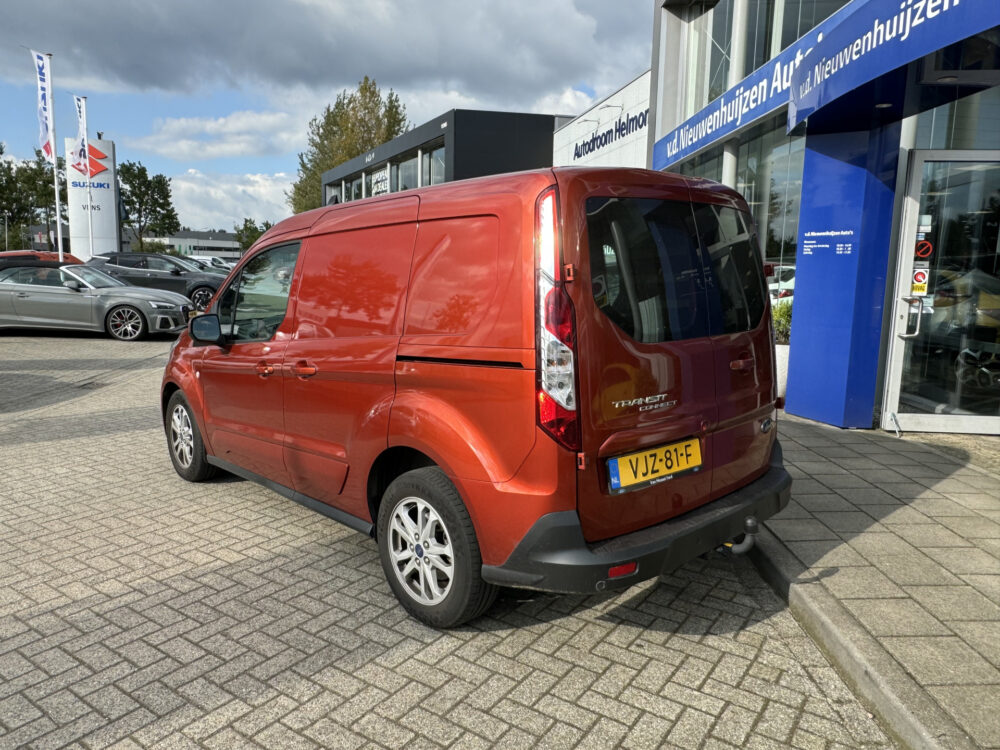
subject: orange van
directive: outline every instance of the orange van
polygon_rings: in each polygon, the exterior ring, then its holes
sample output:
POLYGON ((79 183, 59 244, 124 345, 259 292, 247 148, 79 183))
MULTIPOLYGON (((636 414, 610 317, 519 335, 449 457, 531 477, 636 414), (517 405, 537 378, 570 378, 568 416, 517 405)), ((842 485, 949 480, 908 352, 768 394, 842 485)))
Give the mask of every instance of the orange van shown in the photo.
POLYGON ((758 242, 748 208, 739 194, 714 183, 644 170, 556 168, 457 182, 323 208, 289 218, 269 230, 234 268, 206 314, 194 318, 171 352, 160 395, 170 455, 178 474, 191 481, 205 480, 220 469, 257 482, 375 538, 389 586, 408 611, 435 627, 454 627, 486 611, 500 586, 582 593, 619 589, 664 573, 755 528, 787 504, 791 487, 777 440, 772 330, 758 242))

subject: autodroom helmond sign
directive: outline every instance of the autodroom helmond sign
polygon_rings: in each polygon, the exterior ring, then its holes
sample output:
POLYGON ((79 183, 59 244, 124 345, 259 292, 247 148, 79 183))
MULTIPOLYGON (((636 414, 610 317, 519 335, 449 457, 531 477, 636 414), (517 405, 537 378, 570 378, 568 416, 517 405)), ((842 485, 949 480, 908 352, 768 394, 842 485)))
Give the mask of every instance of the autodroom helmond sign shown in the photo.
POLYGON ((653 169, 662 170, 790 103, 789 130, 825 104, 866 82, 954 42, 1000 24, 1000 0, 854 0, 716 100, 653 144, 653 169))

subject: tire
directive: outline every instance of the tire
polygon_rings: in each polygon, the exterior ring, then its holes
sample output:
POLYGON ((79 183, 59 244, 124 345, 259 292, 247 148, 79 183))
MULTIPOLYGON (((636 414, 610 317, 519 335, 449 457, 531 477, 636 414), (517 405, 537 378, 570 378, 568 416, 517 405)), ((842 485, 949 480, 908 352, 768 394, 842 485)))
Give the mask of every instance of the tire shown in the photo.
POLYGON ((164 423, 170 457, 176 472, 184 479, 191 482, 200 482, 214 477, 218 472, 218 468, 208 463, 203 441, 189 404, 181 391, 176 391, 169 400, 165 414, 164 423))
POLYGON ((105 324, 106 330, 111 337, 123 341, 138 341, 145 337, 148 331, 148 325, 145 317, 139 309, 130 305, 121 305, 110 310, 106 317, 105 324))
POLYGON ((207 308, 209 303, 214 295, 216 291, 206 286, 200 286, 191 291, 190 298, 195 309, 199 311, 203 311, 207 308))
POLYGON ((390 588, 406 610, 422 622, 437 628, 452 628, 476 618, 491 606, 499 589, 482 580, 480 573, 482 562, 474 527, 456 488, 438 467, 426 467, 405 473, 390 484, 383 496, 378 515, 377 534, 380 559, 390 588))

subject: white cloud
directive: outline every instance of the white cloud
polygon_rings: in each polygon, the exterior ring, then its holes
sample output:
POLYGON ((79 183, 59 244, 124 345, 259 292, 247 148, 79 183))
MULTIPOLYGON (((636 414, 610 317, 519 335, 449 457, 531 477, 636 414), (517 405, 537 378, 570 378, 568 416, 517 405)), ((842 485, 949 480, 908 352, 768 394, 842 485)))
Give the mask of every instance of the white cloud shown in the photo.
POLYGON ((180 161, 194 161, 215 158, 238 157, 254 157, 287 153, 296 149, 303 141, 304 127, 298 123, 296 118, 285 112, 263 112, 239 111, 219 118, 169 118, 155 121, 152 135, 139 138, 129 138, 124 141, 130 148, 150 151, 159 155, 180 161))
POLYGON ((191 168, 183 174, 171 177, 171 186, 173 202, 181 224, 195 230, 218 229, 229 231, 246 217, 252 218, 259 223, 265 219, 275 223, 291 213, 286 203, 285 192, 291 187, 292 177, 285 173, 232 175, 205 173, 191 168))

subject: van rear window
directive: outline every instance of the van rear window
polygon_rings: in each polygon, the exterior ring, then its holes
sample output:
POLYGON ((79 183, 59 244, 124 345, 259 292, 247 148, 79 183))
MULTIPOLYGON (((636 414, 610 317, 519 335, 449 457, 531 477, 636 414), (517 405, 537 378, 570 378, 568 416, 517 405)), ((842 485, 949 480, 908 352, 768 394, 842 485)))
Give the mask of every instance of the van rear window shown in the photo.
POLYGON ((749 330, 759 323, 764 310, 765 294, 760 258, 750 222, 737 209, 700 204, 693 211, 691 204, 654 199, 597 197, 586 200, 589 251, 594 298, 600 310, 634 340, 646 343, 674 341, 749 330))

